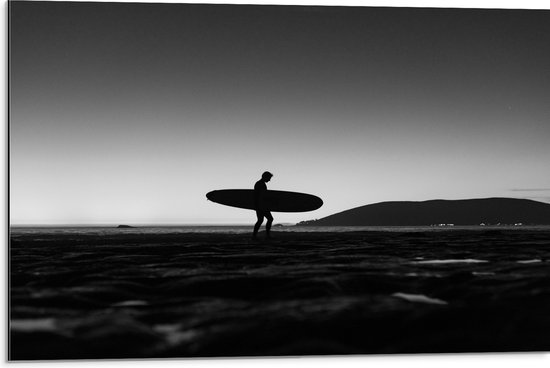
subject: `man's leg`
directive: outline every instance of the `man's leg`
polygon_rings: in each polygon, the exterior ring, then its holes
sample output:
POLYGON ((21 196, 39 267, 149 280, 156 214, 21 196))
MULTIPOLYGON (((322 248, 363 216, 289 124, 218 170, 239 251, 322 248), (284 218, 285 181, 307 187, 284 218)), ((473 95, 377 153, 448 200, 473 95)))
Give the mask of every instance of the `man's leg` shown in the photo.
POLYGON ((273 220, 273 217, 269 211, 268 211, 263 215, 267 218, 266 227, 266 236, 269 237, 270 237, 270 231, 273 220))
POLYGON ((256 221, 254 228, 253 235, 254 239, 256 237, 260 227, 263 222, 263 218, 264 218, 263 214, 259 211, 256 211, 257 219, 257 223, 256 221))

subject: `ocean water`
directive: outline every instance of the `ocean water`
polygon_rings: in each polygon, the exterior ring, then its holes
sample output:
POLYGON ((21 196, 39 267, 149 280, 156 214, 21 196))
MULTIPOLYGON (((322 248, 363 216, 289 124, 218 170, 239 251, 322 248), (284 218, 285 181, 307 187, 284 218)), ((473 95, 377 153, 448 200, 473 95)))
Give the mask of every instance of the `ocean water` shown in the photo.
MULTIPOLYGON (((10 237, 34 235, 106 235, 127 234, 160 235, 193 233, 208 234, 244 234, 252 232, 252 225, 184 225, 180 226, 138 226, 131 228, 119 228, 113 226, 10 226, 10 237)), ((510 230, 535 231, 550 231, 550 225, 524 226, 505 225, 501 226, 494 226, 411 226, 405 227, 397 226, 274 226, 271 231, 276 232, 315 233, 378 232, 413 232, 467 231, 510 230)), ((265 231, 264 226, 259 231, 265 231)))

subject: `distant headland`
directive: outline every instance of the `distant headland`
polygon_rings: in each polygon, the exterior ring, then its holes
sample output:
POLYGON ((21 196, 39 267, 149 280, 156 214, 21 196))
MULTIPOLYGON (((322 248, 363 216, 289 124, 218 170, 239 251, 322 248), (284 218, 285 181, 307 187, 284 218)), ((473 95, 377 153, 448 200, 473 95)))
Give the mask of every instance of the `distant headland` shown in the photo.
POLYGON ((431 200, 419 202, 406 201, 394 202, 384 202, 358 207, 315 220, 304 221, 296 224, 302 226, 409 226, 454 225, 459 226, 482 225, 550 225, 550 204, 524 199, 502 198, 488 198, 484 199, 448 200, 431 200))

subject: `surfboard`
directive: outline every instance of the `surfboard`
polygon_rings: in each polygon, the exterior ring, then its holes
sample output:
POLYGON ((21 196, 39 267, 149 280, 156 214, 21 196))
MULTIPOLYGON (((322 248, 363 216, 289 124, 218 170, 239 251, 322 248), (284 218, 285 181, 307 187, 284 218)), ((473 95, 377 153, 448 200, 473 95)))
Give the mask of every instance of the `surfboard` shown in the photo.
MULTIPOLYGON (((272 190, 268 190, 265 195, 266 206, 270 211, 277 212, 306 212, 315 210, 319 208, 323 205, 323 201, 318 197, 310 194, 294 192, 272 190)), ((225 189, 221 190, 215 190, 206 194, 207 199, 213 202, 224 205, 238 208, 254 210, 254 190, 250 189, 225 189)))

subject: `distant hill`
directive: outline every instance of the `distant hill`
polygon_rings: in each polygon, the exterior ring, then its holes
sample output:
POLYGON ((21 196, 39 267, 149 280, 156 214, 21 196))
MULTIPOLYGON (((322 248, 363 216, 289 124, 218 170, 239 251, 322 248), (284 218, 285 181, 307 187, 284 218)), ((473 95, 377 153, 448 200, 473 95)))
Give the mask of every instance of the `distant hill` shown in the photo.
POLYGON ((550 204, 524 199, 498 198, 488 198, 486 199, 449 200, 432 200, 420 202, 383 202, 355 208, 338 213, 316 220, 302 222, 297 225, 326 226, 424 226, 444 224, 462 225, 497 224, 528 224, 535 225, 550 224, 550 204))

